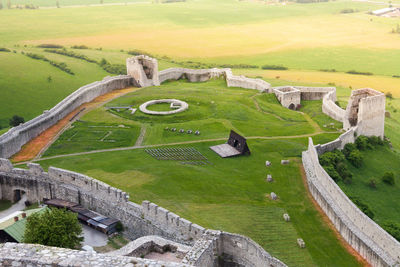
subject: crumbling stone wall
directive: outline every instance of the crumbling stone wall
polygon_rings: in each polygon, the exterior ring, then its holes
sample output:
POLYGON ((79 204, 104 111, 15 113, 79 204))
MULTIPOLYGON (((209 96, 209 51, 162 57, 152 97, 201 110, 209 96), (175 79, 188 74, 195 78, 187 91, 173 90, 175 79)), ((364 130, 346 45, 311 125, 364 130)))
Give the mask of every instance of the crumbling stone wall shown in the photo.
POLYGON ((114 90, 129 87, 132 83, 132 77, 125 75, 112 77, 107 77, 102 80, 83 86, 68 96, 51 109, 38 116, 33 119, 18 126, 14 127, 4 134, 0 136, 0 158, 9 158, 20 150, 22 146, 37 136, 42 132, 53 125, 75 109, 84 103, 89 102, 99 96, 114 90))
POLYGON ((253 89, 258 90, 262 92, 269 92, 270 84, 266 82, 261 79, 256 79, 248 78, 244 76, 235 76, 229 68, 223 69, 219 69, 215 68, 211 69, 200 69, 200 70, 181 68, 170 68, 159 72, 159 79, 161 83, 168 80, 173 80, 186 79, 191 82, 202 82, 207 81, 213 78, 225 78, 228 87, 238 87, 248 89, 253 89))
POLYGON ((303 152, 302 157, 303 164, 307 177, 308 186, 313 197, 329 218, 344 239, 368 261, 373 266, 399 266, 400 262, 400 243, 396 240, 360 210, 353 203, 330 177, 319 163, 317 150, 314 146, 311 137, 309 143, 308 150, 303 152))
POLYGON ((346 109, 343 128, 347 130, 349 128, 357 125, 357 134, 360 135, 373 136, 377 136, 383 138, 384 134, 385 105, 385 95, 378 91, 368 88, 364 88, 366 89, 353 90, 346 109))

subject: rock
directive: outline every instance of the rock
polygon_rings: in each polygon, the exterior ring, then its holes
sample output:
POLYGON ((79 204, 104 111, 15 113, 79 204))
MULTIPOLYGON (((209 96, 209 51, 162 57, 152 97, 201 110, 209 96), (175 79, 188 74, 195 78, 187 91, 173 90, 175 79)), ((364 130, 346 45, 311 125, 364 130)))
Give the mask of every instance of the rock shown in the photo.
POLYGON ((303 239, 299 238, 297 240, 297 244, 298 244, 300 248, 305 248, 305 241, 304 243, 303 239))
POLYGON ((272 176, 273 175, 269 174, 267 176, 267 182, 272 182, 273 181, 272 176))
POLYGON ((179 131, 180 133, 184 133, 186 131, 184 129, 180 129, 179 131))
POLYGON ((169 130, 169 127, 165 127, 164 130, 169 130))
POLYGON ((191 130, 187 130, 188 135, 189 134, 192 134, 194 132, 191 130))
POLYGON ((278 196, 273 192, 271 192, 270 196, 272 200, 277 200, 278 196))
POLYGON ((176 128, 171 128, 171 131, 175 132, 176 130, 176 128))
POLYGON ((266 161, 266 165, 267 167, 271 166, 271 162, 270 161, 266 161))
POLYGON ((289 222, 290 221, 290 217, 286 212, 285 214, 284 212, 283 217, 286 222, 289 222))
POLYGON ((200 135, 200 131, 197 130, 195 133, 195 135, 200 135))
POLYGON ((281 164, 284 165, 291 163, 290 162, 290 160, 281 160, 281 164))

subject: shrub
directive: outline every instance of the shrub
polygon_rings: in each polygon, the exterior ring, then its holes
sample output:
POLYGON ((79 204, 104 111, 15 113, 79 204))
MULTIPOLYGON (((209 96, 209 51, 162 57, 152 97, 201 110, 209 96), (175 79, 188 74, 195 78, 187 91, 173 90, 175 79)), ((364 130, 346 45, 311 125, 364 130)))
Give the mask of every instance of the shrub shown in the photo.
POLYGON ((370 72, 363 72, 352 70, 345 72, 349 74, 363 75, 367 75, 369 76, 374 74, 370 72))
POLYGON ((380 146, 384 145, 384 141, 380 138, 376 136, 370 136, 372 137, 368 137, 369 144, 371 144, 373 146, 380 146))
POLYGON ((399 241, 400 241, 400 224, 396 222, 388 221, 390 222, 385 222, 382 226, 386 231, 396 239, 399 241))
POLYGON ((352 181, 352 174, 348 169, 345 163, 343 162, 341 162, 337 164, 336 169, 339 174, 345 183, 350 184, 352 181))
POLYGON ((383 175, 382 180, 382 181, 389 185, 393 185, 395 184, 394 173, 392 172, 387 172, 383 175))
POLYGON ((11 52, 11 50, 7 48, 0 47, 0 52, 11 52))
POLYGON ((349 143, 345 145, 342 151, 342 152, 345 156, 347 158, 350 154, 352 152, 356 150, 357 150, 357 148, 355 144, 353 143, 349 143))
POLYGON ((363 203, 359 198, 355 197, 349 197, 356 206, 366 215, 370 218, 372 219, 374 218, 374 214, 367 204, 363 203))
POLYGON ((320 71, 325 72, 336 72, 336 69, 320 69, 320 71))
POLYGON ((385 94, 386 98, 391 99, 393 99, 393 96, 391 92, 388 92, 385 94))
POLYGON ((284 66, 278 65, 264 65, 260 68, 264 69, 277 70, 288 70, 288 68, 284 66))
POLYGON ((70 47, 73 49, 89 49, 87 46, 83 45, 75 45, 70 47))
POLYGON ((355 143, 358 149, 361 150, 371 149, 373 148, 371 144, 370 145, 368 137, 364 136, 360 136, 356 139, 355 143))
POLYGON ((341 177, 340 176, 336 170, 332 165, 329 165, 324 168, 325 170, 334 181, 337 182, 339 181, 341 177))
POLYGON ((46 52, 59 54, 64 55, 70 57, 81 59, 91 63, 97 63, 97 61, 93 59, 88 58, 86 55, 79 54, 74 52, 75 51, 68 51, 64 49, 63 50, 57 49, 45 49, 44 51, 46 52))
POLYGON ((371 178, 368 183, 368 186, 374 189, 376 189, 377 185, 377 183, 376 179, 372 178, 371 178))
POLYGON ((359 150, 355 150, 351 152, 350 153, 347 158, 347 159, 354 167, 359 168, 363 165, 363 158, 359 150))
POLYGON ((14 115, 9 121, 9 125, 13 127, 20 125, 22 123, 24 123, 24 118, 20 116, 16 115, 14 115))
POLYGON ((43 48, 65 48, 61 45, 53 44, 41 44, 36 47, 43 48))
POLYGON ((321 165, 326 166, 332 165, 333 166, 336 168, 338 164, 339 163, 344 161, 345 159, 344 155, 338 150, 336 149, 330 152, 327 152, 320 156, 319 160, 321 165))

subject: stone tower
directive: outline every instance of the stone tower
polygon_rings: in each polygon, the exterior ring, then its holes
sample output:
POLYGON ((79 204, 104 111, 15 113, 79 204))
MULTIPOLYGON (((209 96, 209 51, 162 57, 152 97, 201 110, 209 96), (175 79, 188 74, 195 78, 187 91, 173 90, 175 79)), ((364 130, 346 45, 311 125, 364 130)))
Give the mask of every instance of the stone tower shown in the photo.
POLYGON ((128 58, 126 62, 127 70, 127 74, 133 77, 136 83, 141 87, 152 86, 156 86, 160 85, 159 79, 158 68, 158 61, 155 59, 144 55, 141 55, 129 58, 128 58))

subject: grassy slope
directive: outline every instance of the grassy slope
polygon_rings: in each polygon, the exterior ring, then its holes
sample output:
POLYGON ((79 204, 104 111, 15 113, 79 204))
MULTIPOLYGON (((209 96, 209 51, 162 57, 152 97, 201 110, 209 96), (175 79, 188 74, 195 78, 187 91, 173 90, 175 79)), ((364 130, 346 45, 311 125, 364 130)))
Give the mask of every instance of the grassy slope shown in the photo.
MULTIPOLYGON (((310 266, 314 265, 325 266, 356 266, 355 259, 347 254, 321 219, 306 196, 304 186, 297 166, 299 158, 294 159, 288 167, 278 164, 282 158, 297 157, 306 148, 307 138, 280 140, 249 141, 252 156, 228 159, 221 159, 208 148, 212 143, 204 143, 193 145, 213 163, 204 167, 190 166, 171 161, 157 161, 141 150, 105 153, 44 161, 42 165, 47 166, 52 165, 88 174, 129 192, 132 200, 136 202, 148 199, 175 212, 184 217, 204 226, 219 229, 241 233, 249 236, 259 243, 270 252, 292 266, 310 266), (302 250, 298 248, 295 241, 296 237, 303 237, 308 249, 302 250), (270 201, 264 195, 273 191, 281 198, 276 202, 270 201), (285 210, 292 216, 292 222, 288 224, 283 222, 282 215, 285 210), (266 173, 271 173, 275 180, 275 183, 265 183, 266 173), (272 160, 272 166, 267 171, 264 160, 272 160), (157 168, 153 167, 157 162, 157 168)), ((317 142, 325 142, 332 137, 324 135, 316 137, 317 142)))
POLYGON ((364 159, 364 164, 362 168, 357 169, 348 164, 350 169, 353 174, 353 183, 349 185, 339 183, 340 187, 344 190, 347 195, 358 197, 369 206, 375 215, 374 220, 380 224, 386 221, 400 222, 400 209, 398 204, 400 200, 400 172, 398 167, 400 166, 400 155, 397 153, 392 151, 387 147, 380 147, 380 148, 369 151, 362 152, 364 159), (395 186, 390 186, 382 182, 381 178, 385 172, 390 171, 395 174, 395 186), (377 188, 373 189, 368 186, 368 182, 373 177, 377 182, 377 188))

